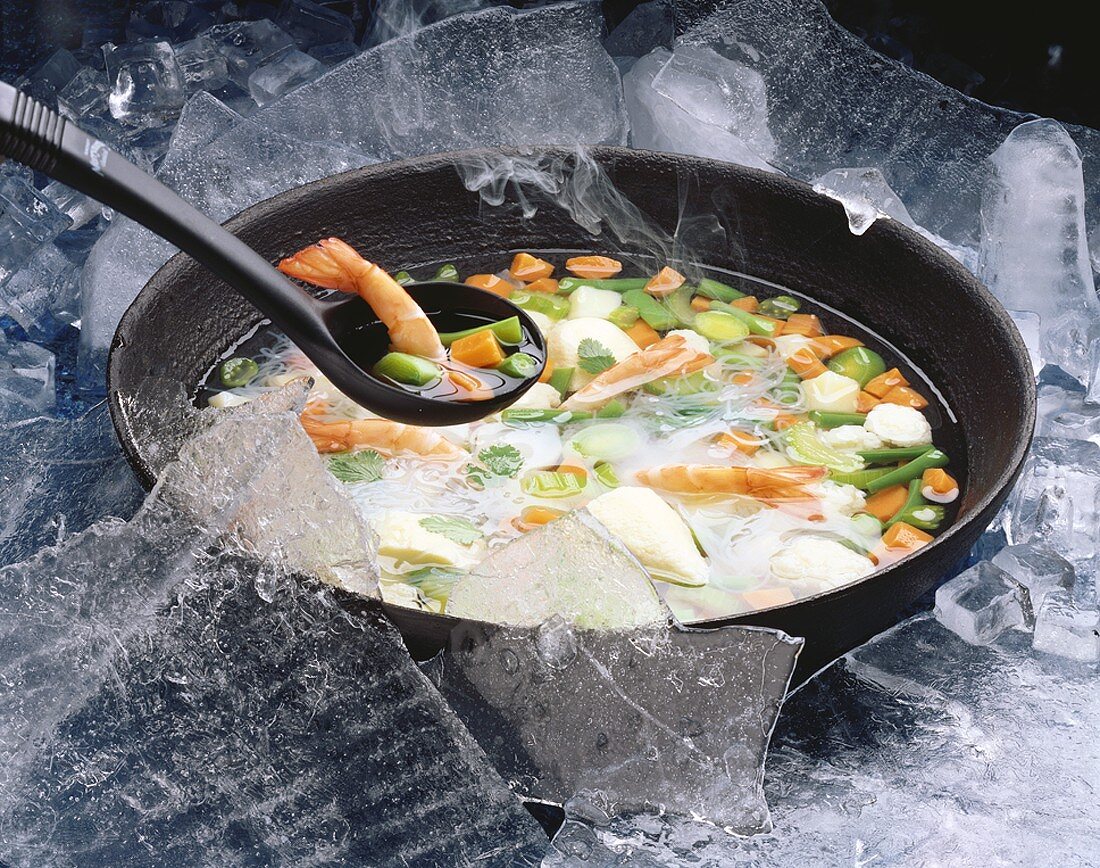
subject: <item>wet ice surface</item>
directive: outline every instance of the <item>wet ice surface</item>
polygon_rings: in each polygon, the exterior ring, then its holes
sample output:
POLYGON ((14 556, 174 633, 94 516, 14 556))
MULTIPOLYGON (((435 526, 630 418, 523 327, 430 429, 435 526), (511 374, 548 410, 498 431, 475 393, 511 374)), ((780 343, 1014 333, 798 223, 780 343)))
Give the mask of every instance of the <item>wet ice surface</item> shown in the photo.
POLYGON ((648 810, 667 810, 681 816, 695 816, 746 835, 771 828, 761 787, 765 752, 802 641, 772 631, 738 627, 709 631, 678 629, 662 624, 634 630, 578 630, 557 616, 532 629, 461 622, 452 633, 448 649, 425 668, 506 779, 524 796, 567 804, 567 811, 590 818, 606 818, 648 810))

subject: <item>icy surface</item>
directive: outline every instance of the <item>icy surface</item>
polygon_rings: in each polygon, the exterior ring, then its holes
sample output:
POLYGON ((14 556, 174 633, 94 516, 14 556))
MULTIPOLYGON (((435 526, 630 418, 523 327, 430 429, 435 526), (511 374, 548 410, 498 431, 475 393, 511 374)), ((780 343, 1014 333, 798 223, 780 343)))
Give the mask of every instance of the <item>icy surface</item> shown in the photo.
POLYGON ((320 61, 300 51, 295 50, 284 55, 278 59, 255 70, 248 78, 248 89, 253 99, 261 107, 270 103, 296 88, 318 77, 325 70, 320 61))
POLYGON ((592 865, 636 865, 644 853, 658 865, 721 868, 733 864, 768 866, 813 865, 1089 865, 1096 842, 1095 788, 1100 749, 1094 735, 1100 725, 1096 668, 1033 653, 1024 634, 1010 630, 996 646, 973 646, 961 640, 928 615, 921 615, 876 638, 787 699, 770 748, 765 787, 775 827, 772 834, 735 838, 711 827, 674 818, 646 816, 570 828, 555 864, 575 868, 592 865), (573 848, 589 853, 586 860, 567 853, 573 848))
POLYGON ((556 617, 537 627, 525 629, 464 623, 453 629, 448 650, 428 667, 443 692, 506 779, 522 795, 561 802, 572 800, 567 808, 606 818, 647 809, 664 809, 683 816, 698 816, 745 834, 771 828, 762 788, 764 754, 802 642, 775 631, 738 627, 709 631, 670 629, 665 624, 633 631, 581 631, 556 617))
POLYGON ((988 644, 1006 630, 1034 623, 1034 614, 1027 588, 998 566, 983 560, 936 589, 935 617, 946 627, 971 644, 988 644))
POLYGON ((575 511, 492 551, 489 556, 456 584, 448 599, 447 613, 456 617, 490 621, 522 627, 535 627, 557 615, 585 629, 626 628, 664 622, 668 614, 643 566, 605 528, 585 511, 575 511))

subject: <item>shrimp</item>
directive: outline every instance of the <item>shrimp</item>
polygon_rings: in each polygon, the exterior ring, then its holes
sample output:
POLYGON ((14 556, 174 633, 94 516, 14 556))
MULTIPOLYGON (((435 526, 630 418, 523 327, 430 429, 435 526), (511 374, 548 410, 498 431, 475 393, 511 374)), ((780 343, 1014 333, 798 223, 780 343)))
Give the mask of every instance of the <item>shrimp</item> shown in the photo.
POLYGON ((714 362, 713 356, 689 347, 682 335, 670 335, 614 365, 601 373, 562 404, 562 409, 573 410, 584 410, 600 406, 617 395, 666 376, 690 374, 714 362))
POLYGON ((317 410, 311 407, 300 415, 301 424, 320 453, 339 452, 368 447, 390 457, 415 456, 431 460, 449 461, 466 457, 466 452, 432 429, 404 424, 380 418, 325 421, 317 417, 317 410))
POLYGON ((746 495, 762 501, 801 500, 813 497, 803 486, 823 480, 827 474, 827 468, 816 466, 782 467, 773 469, 738 466, 687 464, 671 464, 640 471, 636 474, 639 481, 655 489, 686 494, 731 494, 746 495))
POLYGON ((437 331, 423 311, 400 284, 380 267, 364 259, 348 243, 336 238, 328 238, 306 248, 280 262, 278 267, 283 273, 321 287, 357 294, 368 304, 387 328, 394 348, 399 351, 426 358, 438 360, 445 358, 445 351, 437 331))

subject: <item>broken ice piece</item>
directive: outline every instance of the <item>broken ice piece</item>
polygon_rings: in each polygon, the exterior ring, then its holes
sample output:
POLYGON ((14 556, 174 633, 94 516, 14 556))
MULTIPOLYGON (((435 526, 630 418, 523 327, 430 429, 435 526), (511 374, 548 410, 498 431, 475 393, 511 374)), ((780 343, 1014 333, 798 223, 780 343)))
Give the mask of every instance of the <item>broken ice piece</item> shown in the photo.
POLYGON ((7 283, 0 285, 0 310, 16 320, 33 340, 47 340, 55 336, 61 329, 79 318, 79 269, 52 243, 40 248, 26 265, 13 275, 7 283))
POLYGON ((656 808, 705 818, 745 835, 771 829, 762 787, 764 755, 802 642, 777 631, 738 626, 705 631, 658 626, 632 630, 584 631, 555 618, 533 629, 461 622, 452 630, 449 648, 426 668, 499 771, 524 796, 562 803, 579 793, 599 794, 600 810, 608 816, 656 808))
POLYGON ((1075 578, 1075 568, 1051 547, 1043 543, 1029 543, 1005 547, 992 558, 992 563, 1007 572, 1018 582, 1026 587, 1033 609, 1039 610, 1046 595, 1052 590, 1073 588, 1075 578))
POLYGON ((269 20, 259 20, 217 25, 204 32, 204 36, 208 37, 225 59, 229 78, 240 87, 247 88, 249 76, 259 67, 274 62, 294 49, 294 41, 290 36, 269 20))
POLYGON ((104 46, 104 55, 111 92, 108 98, 110 113, 114 118, 132 126, 158 126, 178 116, 186 97, 183 75, 170 44, 166 42, 141 42, 117 46, 110 43, 104 46))
POLYGON ((1088 605, 1074 599, 1072 592, 1061 588, 1048 593, 1037 615, 1032 646, 1037 650, 1062 657, 1089 663, 1100 662, 1100 614, 1095 605, 1088 605))
POLYGON ((1033 624, 1034 618, 1027 590, 1000 567, 983 561, 966 570, 939 588, 936 593, 935 615, 940 622, 970 644, 989 644, 1007 629, 1033 624))
POLYGON ((71 52, 63 48, 56 51, 30 69, 27 73, 16 81, 16 86, 37 100, 51 107, 55 107, 58 92, 80 71, 81 65, 71 52))
POLYGON ((212 91, 224 87, 229 81, 225 57, 217 50, 213 42, 205 36, 199 36, 175 47, 176 58, 183 76, 187 94, 195 94, 201 91, 212 91))
POLYGON ((38 416, 51 409, 55 402, 54 378, 55 366, 55 355, 44 348, 29 342, 12 341, 0 333, 0 423, 7 423, 38 416))
POLYGON ((447 615, 533 628, 556 615, 575 623, 580 629, 614 629, 663 623, 668 615, 645 569, 602 525, 584 511, 576 511, 494 549, 487 558, 456 584, 448 600, 447 615))
POLYGON ((914 223, 905 206, 891 188, 878 168, 839 168, 830 171, 813 182, 813 189, 842 203, 848 218, 850 231, 856 236, 864 234, 874 221, 880 217, 888 217, 912 228, 914 223))
POLYGON ((308 0, 284 0, 275 19, 275 23, 293 38, 300 49, 304 51, 315 46, 344 42, 349 42, 354 39, 355 27, 350 18, 338 11, 308 0))
POLYGON ((316 59, 298 50, 292 50, 278 59, 255 70, 248 78, 248 89, 254 101, 261 107, 302 85, 316 78, 325 71, 324 65, 316 59))
POLYGON ((20 177, 0 175, 0 285, 4 284, 21 268, 26 265, 38 250, 50 242, 71 225, 71 219, 61 212, 49 199, 20 177))
POLYGON ((58 112, 81 126, 86 123, 86 119, 107 112, 108 108, 107 100, 110 89, 106 75, 102 72, 90 67, 83 67, 58 93, 58 112))

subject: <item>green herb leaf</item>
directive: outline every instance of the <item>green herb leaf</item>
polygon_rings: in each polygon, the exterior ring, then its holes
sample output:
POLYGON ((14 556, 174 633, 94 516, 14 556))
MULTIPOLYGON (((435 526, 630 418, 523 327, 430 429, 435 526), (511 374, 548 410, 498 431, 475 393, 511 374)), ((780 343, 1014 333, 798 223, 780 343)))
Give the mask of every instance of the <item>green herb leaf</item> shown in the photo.
POLYGON ((340 454, 331 457, 328 462, 328 469, 340 481, 346 483, 367 483, 376 481, 381 478, 384 465, 384 459, 379 453, 373 450, 365 450, 357 452, 340 454))
POLYGON ((515 477, 524 463, 521 453, 512 445, 502 444, 492 446, 480 451, 477 457, 493 475, 510 478, 515 477))
POLYGON ((615 364, 615 358, 607 347, 593 338, 586 338, 581 340, 578 346, 578 363, 580 368, 590 374, 597 375, 611 367, 615 364))
POLYGON ((428 516, 419 520, 419 525, 430 532, 439 534, 461 545, 469 545, 475 542, 483 536, 482 532, 468 520, 457 516, 428 516))

